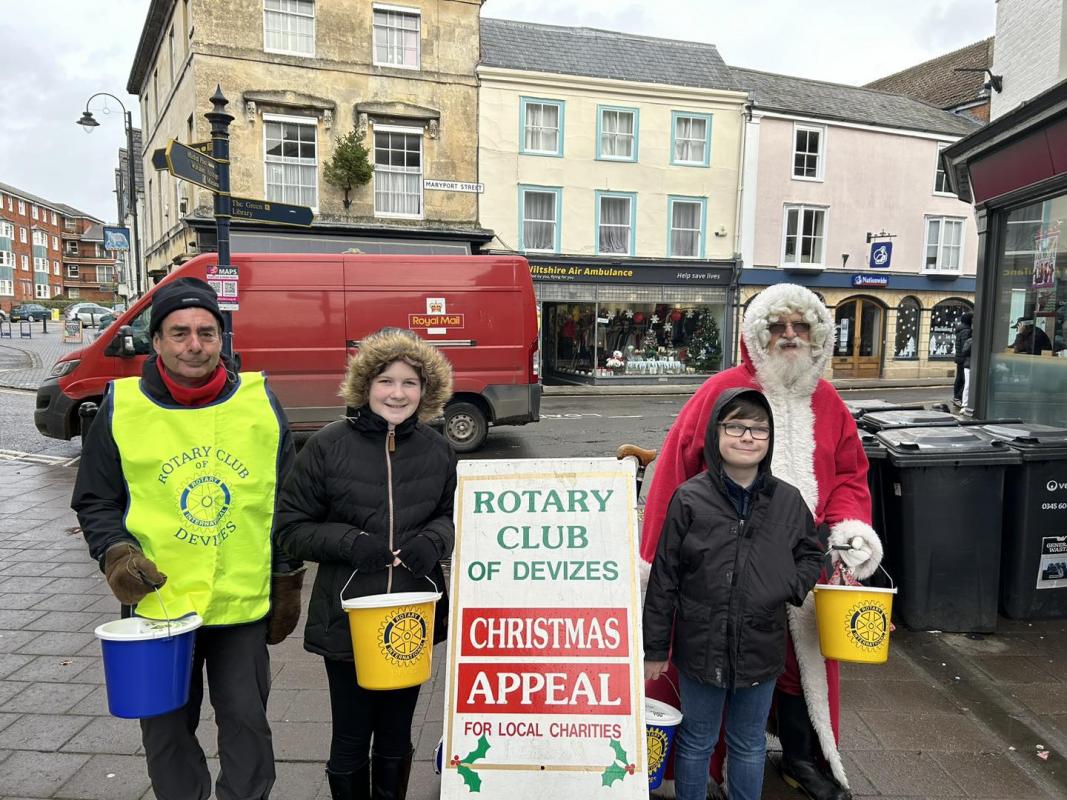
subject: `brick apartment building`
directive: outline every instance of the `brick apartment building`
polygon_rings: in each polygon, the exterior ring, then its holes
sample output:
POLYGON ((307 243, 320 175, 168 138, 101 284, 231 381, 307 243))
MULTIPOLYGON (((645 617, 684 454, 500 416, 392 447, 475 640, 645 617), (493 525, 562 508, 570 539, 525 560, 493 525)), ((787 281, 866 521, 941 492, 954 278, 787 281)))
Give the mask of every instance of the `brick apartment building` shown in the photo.
POLYGON ((49 201, 9 185, 0 183, 0 307, 6 314, 15 305, 63 297, 115 302, 115 260, 103 250, 102 222, 70 206, 49 201))

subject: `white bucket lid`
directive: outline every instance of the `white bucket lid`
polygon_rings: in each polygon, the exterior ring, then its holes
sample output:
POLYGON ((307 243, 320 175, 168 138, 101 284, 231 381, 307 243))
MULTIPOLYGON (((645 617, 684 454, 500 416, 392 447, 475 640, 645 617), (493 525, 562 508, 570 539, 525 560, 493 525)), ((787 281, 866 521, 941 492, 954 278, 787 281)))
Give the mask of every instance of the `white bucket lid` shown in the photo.
POLYGON ((666 703, 650 698, 645 698, 645 723, 661 727, 676 726, 681 723, 683 717, 680 711, 666 703))
POLYGON ((95 629, 95 635, 102 640, 115 641, 139 641, 166 638, 187 633, 199 628, 204 622, 198 614, 192 614, 176 620, 155 620, 138 617, 121 619, 102 624, 95 629))
POLYGON ((407 592, 403 593, 381 594, 346 599, 342 601, 342 608, 346 610, 353 609, 368 609, 406 606, 437 602, 442 595, 437 592, 407 592))
POLYGON ((897 588, 889 588, 862 586, 827 584, 816 584, 813 591, 852 591, 891 594, 897 594, 897 588))

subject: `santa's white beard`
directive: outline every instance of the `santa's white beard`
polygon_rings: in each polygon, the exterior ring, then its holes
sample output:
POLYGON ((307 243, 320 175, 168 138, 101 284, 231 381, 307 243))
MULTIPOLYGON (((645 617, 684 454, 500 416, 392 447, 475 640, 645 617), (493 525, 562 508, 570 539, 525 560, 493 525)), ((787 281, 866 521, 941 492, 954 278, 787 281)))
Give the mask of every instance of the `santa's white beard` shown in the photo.
POLYGON ((819 375, 810 343, 800 340, 794 340, 794 347, 787 347, 785 340, 780 340, 768 350, 766 359, 756 369, 761 385, 769 391, 780 390, 799 395, 810 395, 818 381, 819 375))

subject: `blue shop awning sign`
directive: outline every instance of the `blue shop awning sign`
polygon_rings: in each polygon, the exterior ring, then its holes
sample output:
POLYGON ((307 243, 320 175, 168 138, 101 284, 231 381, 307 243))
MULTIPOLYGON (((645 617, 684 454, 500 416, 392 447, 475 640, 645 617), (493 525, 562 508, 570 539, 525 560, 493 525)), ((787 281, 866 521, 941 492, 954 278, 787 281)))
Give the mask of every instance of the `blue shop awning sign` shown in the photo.
POLYGON ((889 276, 885 275, 872 275, 859 273, 852 276, 851 284, 855 287, 887 287, 889 282, 889 276))
POLYGON ((887 269, 891 266, 891 262, 893 245, 891 241, 881 241, 872 243, 870 252, 869 267, 875 269, 887 269))

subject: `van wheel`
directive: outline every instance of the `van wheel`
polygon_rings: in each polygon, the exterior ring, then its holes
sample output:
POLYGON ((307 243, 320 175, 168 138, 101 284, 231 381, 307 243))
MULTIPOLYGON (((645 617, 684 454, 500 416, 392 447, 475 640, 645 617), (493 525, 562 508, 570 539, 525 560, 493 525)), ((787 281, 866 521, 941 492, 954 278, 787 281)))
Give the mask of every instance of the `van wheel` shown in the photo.
POLYGON ((482 447, 486 438, 488 429, 488 423, 484 412, 474 404, 465 402, 458 402, 447 406, 444 411, 445 424, 444 428, 445 436, 457 453, 473 452, 482 447))

